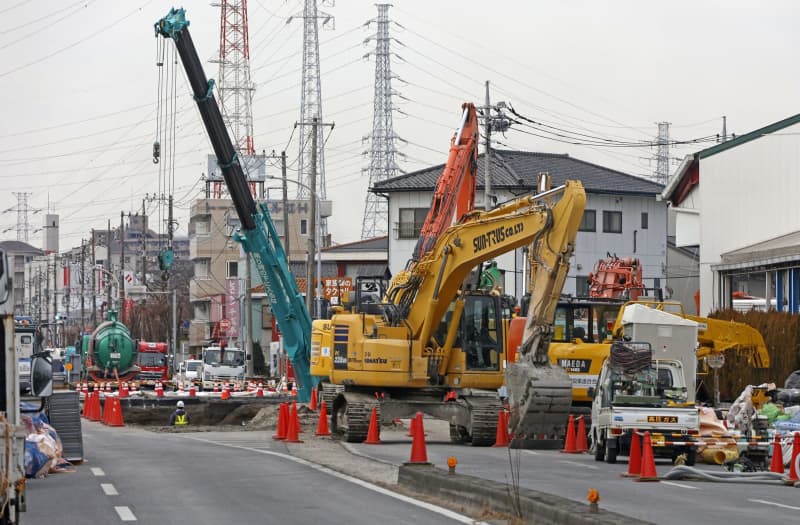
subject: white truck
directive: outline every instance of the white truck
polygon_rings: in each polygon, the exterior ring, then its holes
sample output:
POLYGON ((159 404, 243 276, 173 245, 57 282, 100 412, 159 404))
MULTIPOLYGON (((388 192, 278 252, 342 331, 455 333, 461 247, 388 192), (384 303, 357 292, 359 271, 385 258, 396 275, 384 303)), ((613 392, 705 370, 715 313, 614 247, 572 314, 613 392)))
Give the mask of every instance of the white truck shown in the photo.
POLYGON ((685 463, 692 466, 696 459, 696 444, 699 434, 699 416, 695 401, 697 358, 696 353, 698 323, 639 304, 630 304, 623 313, 623 338, 613 344, 609 358, 604 362, 596 387, 590 390, 593 397, 590 437, 592 449, 596 460, 615 464, 618 453, 628 454, 633 431, 649 432, 655 456, 676 458, 681 454, 686 454, 685 463))
POLYGON ((245 354, 244 350, 234 347, 209 346, 203 350, 202 385, 202 389, 211 389, 216 385, 235 383, 243 384, 245 377, 245 354))
MULTIPOLYGON (((0 249, 0 364, 3 368, 0 390, 0 441, 6 445, 0 447, 0 473, 3 479, 0 485, 0 525, 20 522, 20 512, 25 511, 25 492, 24 447, 26 432, 21 420, 20 407, 20 383, 18 363, 15 347, 14 317, 11 276, 6 253, 0 249)), ((31 395, 37 397, 50 396, 52 392, 52 365, 48 356, 33 353, 30 364, 30 373, 31 395)))

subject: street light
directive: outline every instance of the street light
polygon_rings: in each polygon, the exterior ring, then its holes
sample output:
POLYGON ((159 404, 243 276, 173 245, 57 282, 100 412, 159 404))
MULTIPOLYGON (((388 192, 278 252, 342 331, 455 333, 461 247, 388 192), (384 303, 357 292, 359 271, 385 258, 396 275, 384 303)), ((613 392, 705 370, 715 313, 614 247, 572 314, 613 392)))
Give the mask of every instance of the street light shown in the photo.
MULTIPOLYGON (((321 318, 321 261, 319 233, 321 228, 320 211, 321 203, 321 199, 319 195, 314 189, 299 181, 280 177, 269 176, 268 179, 281 181, 285 181, 294 183, 310 192, 313 196, 316 202, 314 208, 314 227, 313 235, 309 236, 309 241, 310 245, 308 249, 309 264, 308 266, 306 284, 306 304, 310 314, 312 310, 311 305, 311 284, 314 279, 310 257, 314 256, 316 260, 316 299, 314 309, 314 318, 321 318)), ((284 234, 287 238, 289 234, 288 224, 284 224, 284 234)), ((291 255, 287 253, 287 258, 291 255)))

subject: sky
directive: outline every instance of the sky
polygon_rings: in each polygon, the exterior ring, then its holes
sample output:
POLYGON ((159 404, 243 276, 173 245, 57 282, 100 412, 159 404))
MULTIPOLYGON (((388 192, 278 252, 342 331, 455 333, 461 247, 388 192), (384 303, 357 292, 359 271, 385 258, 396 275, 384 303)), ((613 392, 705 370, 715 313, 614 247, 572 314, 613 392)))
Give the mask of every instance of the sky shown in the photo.
MULTIPOLYGON (((395 107, 394 130, 404 140, 398 143, 400 169, 409 172, 446 162, 450 139, 459 122, 462 101, 483 104, 486 80, 490 81, 492 102, 505 101, 524 117, 503 135, 493 134, 493 148, 561 153, 638 176, 652 176, 655 169, 657 122, 670 122, 670 139, 691 142, 670 147, 671 172, 685 155, 712 145, 726 115, 728 133, 741 134, 800 112, 800 73, 796 67, 800 36, 794 26, 800 15, 800 3, 790 0, 763 2, 728 0, 653 2, 630 1, 442 0, 395 0, 389 10, 395 107)), ((180 65, 174 98, 166 97, 160 107, 153 26, 174 4, 152 0, 9 0, 0 4, 0 99, 4 100, 0 129, 0 240, 17 239, 18 194, 28 194, 29 243, 41 247, 43 213, 59 213, 62 251, 79 244, 91 229, 119 225, 120 212, 141 212, 143 200, 153 229, 166 232, 166 204, 151 196, 174 193, 178 234, 186 234, 191 201, 202 196, 202 177, 211 148, 180 65), (157 133, 159 108, 170 107, 174 99, 175 140, 170 147, 170 169, 152 163, 152 145, 157 133)), ((368 137, 371 132, 375 65, 367 55, 372 49, 376 9, 374 1, 341 1, 318 8, 334 17, 334 28, 319 30, 323 120, 336 125, 326 133, 326 192, 334 207, 328 226, 335 244, 359 240, 367 191, 368 137)), ((292 179, 299 147, 294 125, 300 118, 303 21, 301 0, 248 1, 255 147, 257 151, 287 151, 292 179)), ((183 0, 192 36, 208 77, 218 77, 219 9, 205 0, 183 0)), ((278 167, 268 166, 267 176, 280 175, 278 167)))

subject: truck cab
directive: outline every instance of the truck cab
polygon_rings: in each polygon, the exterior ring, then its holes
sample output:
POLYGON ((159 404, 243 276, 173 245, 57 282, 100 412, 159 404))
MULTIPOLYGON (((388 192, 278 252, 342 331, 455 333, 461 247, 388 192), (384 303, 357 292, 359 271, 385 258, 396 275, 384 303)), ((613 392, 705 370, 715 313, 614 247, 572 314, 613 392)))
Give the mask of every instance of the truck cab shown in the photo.
POLYGON ((243 382, 245 378, 245 357, 244 350, 235 347, 211 346, 204 349, 203 353, 202 380, 202 385, 203 389, 209 389, 220 383, 243 382))

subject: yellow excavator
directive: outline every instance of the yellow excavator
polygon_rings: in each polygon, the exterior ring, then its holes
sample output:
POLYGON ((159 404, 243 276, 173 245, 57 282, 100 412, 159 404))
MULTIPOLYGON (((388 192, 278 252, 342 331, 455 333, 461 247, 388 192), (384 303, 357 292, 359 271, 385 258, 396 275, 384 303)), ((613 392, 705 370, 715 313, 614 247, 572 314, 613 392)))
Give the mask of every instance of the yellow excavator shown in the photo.
POLYGON ((642 304, 698 323, 698 340, 697 357, 700 364, 707 357, 733 351, 743 352, 747 355, 748 363, 755 368, 768 368, 770 364, 769 353, 761 334, 747 324, 686 314, 679 302, 644 300, 621 302, 623 301, 573 298, 561 301, 557 308, 554 325, 554 334, 549 351, 550 361, 565 368, 571 377, 573 385, 573 406, 580 408, 590 408, 592 400, 587 389, 595 387, 603 363, 609 355, 612 339, 620 334, 622 313, 626 304, 642 304))
POLYGON ((549 364, 547 354, 555 308, 563 287, 586 199, 582 183, 572 180, 552 190, 544 177, 538 194, 518 198, 489 211, 474 211, 437 237, 434 246, 414 264, 404 282, 395 282, 385 291, 373 283, 356 283, 356 298, 350 309, 336 308, 330 320, 314 321, 311 342, 311 374, 320 378, 323 397, 332 402, 331 429, 346 441, 359 442, 366 437, 371 409, 376 406, 381 422, 412 416, 418 411, 449 422, 452 440, 479 446, 492 445, 496 436, 498 413, 504 405, 496 390, 506 384, 511 412, 509 427, 517 445, 525 446, 529 438, 559 440, 564 437, 571 401, 571 382, 563 368, 549 364), (528 244, 539 262, 535 279, 535 286, 517 362, 505 364, 505 334, 499 293, 469 294, 465 284, 474 268, 492 258, 528 244))

